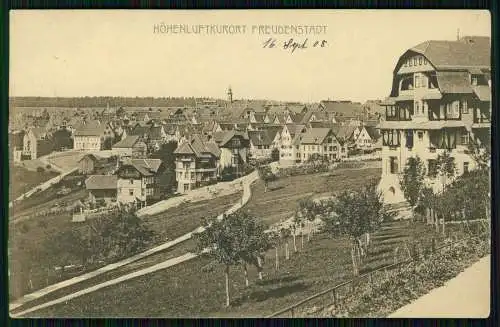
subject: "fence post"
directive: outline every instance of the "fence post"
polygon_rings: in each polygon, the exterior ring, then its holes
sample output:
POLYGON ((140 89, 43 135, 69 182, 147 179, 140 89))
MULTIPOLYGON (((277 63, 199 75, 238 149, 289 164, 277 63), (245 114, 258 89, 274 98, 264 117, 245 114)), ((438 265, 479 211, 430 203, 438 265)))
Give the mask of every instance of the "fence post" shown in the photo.
POLYGON ((333 301, 333 305, 334 303, 335 310, 337 310, 337 296, 336 289, 335 287, 332 291, 333 301))
POLYGON ((369 280, 370 288, 373 288, 373 280, 372 273, 370 273, 369 276, 369 280))
POLYGON ((388 269, 386 268, 384 269, 385 273, 386 279, 389 280, 389 276, 388 269))
POLYGON ((291 310, 291 318, 294 318, 295 314, 295 307, 292 307, 291 310))

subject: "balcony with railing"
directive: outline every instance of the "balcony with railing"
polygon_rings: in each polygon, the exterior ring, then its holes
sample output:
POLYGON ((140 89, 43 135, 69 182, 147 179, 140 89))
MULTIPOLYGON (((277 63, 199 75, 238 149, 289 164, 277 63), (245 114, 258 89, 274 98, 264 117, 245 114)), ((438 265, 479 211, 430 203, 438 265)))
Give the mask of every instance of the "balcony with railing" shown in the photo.
POLYGON ((453 108, 444 106, 445 107, 439 107, 433 108, 429 107, 428 112, 428 117, 429 121, 445 121, 452 120, 457 121, 462 120, 462 116, 461 113, 462 111, 460 107, 453 108))
POLYGON ((457 140, 457 135, 456 131, 440 130, 442 131, 429 131, 429 146, 428 148, 430 153, 443 152, 440 150, 452 151, 457 148, 457 143, 461 143, 461 140, 457 140))
POLYGON ((411 121, 412 119, 412 113, 409 108, 400 107, 396 106, 387 106, 386 109, 386 120, 389 121, 411 121))

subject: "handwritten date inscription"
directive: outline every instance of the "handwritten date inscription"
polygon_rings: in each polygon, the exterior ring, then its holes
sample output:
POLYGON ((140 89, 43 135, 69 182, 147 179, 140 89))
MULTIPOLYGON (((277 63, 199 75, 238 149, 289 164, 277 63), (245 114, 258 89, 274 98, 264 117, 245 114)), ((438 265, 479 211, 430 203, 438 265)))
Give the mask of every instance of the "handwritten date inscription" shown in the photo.
POLYGON ((319 48, 324 48, 328 44, 326 40, 316 40, 311 42, 308 38, 301 40, 295 40, 292 38, 280 43, 274 38, 268 38, 263 44, 263 48, 281 48, 290 51, 290 53, 294 53, 296 49, 319 48))

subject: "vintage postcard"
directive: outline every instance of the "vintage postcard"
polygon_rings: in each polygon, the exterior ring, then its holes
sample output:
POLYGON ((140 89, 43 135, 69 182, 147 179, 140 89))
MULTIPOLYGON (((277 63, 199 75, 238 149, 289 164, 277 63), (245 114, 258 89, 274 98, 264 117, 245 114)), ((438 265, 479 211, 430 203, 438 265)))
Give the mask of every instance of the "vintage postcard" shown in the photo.
POLYGON ((11 317, 188 317, 453 317, 487 318, 490 312, 491 172, 491 19, 489 11, 471 10, 257 10, 167 11, 83 10, 14 10, 10 12, 9 195, 9 310, 11 317))

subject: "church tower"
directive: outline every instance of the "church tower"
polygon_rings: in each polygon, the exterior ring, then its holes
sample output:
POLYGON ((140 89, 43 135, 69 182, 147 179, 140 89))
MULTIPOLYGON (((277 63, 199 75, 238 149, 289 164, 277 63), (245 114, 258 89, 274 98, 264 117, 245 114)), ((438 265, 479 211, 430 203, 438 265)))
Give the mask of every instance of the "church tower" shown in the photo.
POLYGON ((229 103, 232 103, 233 101, 233 93, 231 87, 232 86, 229 86, 227 92, 228 99, 229 103))

